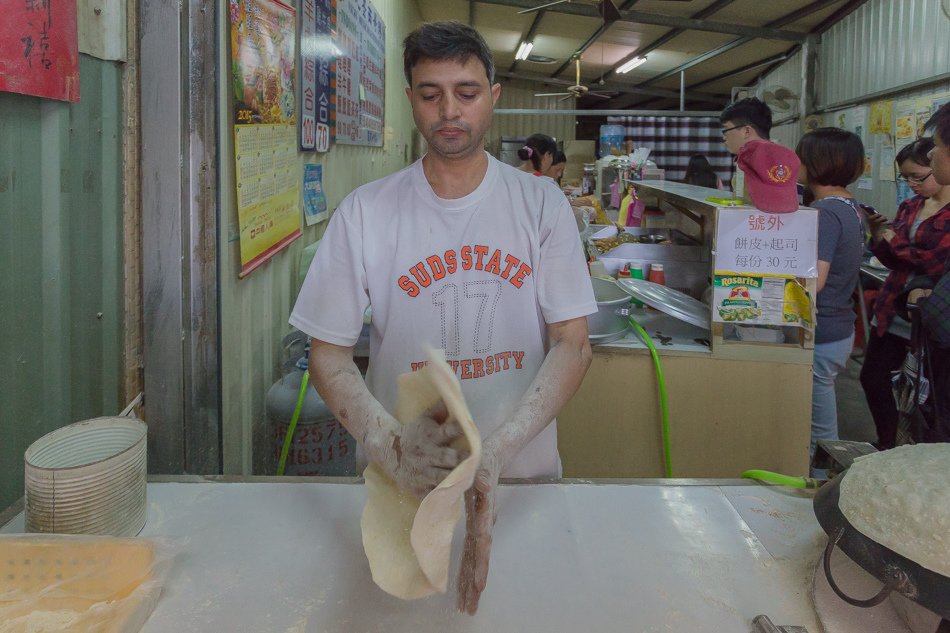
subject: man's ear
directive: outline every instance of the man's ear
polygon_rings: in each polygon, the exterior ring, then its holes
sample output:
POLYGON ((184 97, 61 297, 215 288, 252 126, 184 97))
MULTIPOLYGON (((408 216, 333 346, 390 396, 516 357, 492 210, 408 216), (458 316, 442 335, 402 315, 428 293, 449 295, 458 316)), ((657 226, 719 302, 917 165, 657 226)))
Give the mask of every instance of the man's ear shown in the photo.
POLYGON ((501 83, 497 83, 491 86, 491 90, 493 105, 497 103, 501 93, 501 83))
POLYGON ((412 92, 411 87, 406 87, 405 89, 405 93, 409 102, 410 102, 411 105, 412 97, 412 92))

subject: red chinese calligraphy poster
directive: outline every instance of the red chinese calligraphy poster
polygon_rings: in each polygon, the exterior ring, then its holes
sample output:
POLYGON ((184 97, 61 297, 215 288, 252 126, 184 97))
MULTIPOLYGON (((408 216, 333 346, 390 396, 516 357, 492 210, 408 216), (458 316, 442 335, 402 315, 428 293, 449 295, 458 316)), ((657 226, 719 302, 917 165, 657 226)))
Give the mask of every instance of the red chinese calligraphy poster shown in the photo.
POLYGON ((80 97, 77 16, 76 0, 0 0, 0 55, 0 90, 78 103, 80 97))

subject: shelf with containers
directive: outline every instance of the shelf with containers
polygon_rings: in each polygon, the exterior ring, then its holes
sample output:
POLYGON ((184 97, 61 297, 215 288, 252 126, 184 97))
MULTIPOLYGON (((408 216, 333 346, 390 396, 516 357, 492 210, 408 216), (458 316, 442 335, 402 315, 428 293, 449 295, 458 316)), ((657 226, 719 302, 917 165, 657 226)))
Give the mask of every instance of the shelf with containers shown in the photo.
MULTIPOLYGON (((632 317, 645 329, 655 347, 665 380, 669 414, 672 473, 674 477, 734 477, 753 467, 799 475, 808 473, 814 313, 808 301, 816 295, 815 263, 817 250, 817 211, 803 208, 793 214, 764 214, 750 206, 732 206, 721 191, 666 181, 642 181, 635 184, 639 195, 665 211, 647 227, 627 230, 634 239, 598 256, 607 272, 615 272, 624 261, 664 264, 667 286, 689 296, 693 305, 703 302, 707 321, 698 325, 685 321, 677 310, 630 307, 632 317), (735 234, 751 217, 771 222, 772 235, 796 231, 795 258, 770 262, 801 276, 787 277, 763 263, 762 270, 751 270, 735 234), (641 235, 663 236, 659 244, 639 243, 641 235), (722 258, 728 254, 744 265, 724 267, 722 258), (730 242, 717 245, 717 234, 730 242), (776 325, 761 325, 770 319, 776 325)), ((624 337, 594 347, 593 363, 579 391, 558 418, 560 447, 565 477, 660 477, 664 474, 657 373, 649 350, 637 334, 629 330, 624 337)))

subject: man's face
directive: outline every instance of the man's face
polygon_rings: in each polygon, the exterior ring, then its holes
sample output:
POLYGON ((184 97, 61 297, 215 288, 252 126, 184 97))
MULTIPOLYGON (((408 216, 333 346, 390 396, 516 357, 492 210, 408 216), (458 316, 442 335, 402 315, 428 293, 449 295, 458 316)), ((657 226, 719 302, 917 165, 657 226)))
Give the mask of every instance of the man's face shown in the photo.
POLYGON ((406 89, 416 125, 428 143, 428 151, 447 159, 464 158, 482 150, 484 137, 490 127, 494 105, 500 94, 500 84, 490 85, 483 65, 475 56, 470 56, 466 61, 422 59, 411 69, 412 85, 406 89))
POLYGON ((748 125, 738 124, 732 121, 729 121, 721 123, 721 130, 724 144, 731 155, 737 155, 744 144, 748 141, 760 138, 752 126, 748 125))
POLYGON ((930 161, 930 166, 933 172, 933 177, 940 185, 950 185, 950 148, 943 141, 938 134, 934 134, 933 138, 935 146, 928 154, 930 161))

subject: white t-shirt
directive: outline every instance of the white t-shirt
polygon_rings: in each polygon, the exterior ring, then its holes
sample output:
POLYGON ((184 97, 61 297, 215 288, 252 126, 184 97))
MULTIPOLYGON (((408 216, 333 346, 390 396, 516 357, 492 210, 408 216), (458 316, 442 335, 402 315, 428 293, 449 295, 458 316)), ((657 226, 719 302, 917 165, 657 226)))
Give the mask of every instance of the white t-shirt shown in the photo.
MULTIPOLYGON (((420 160, 397 173, 358 188, 343 200, 330 222, 291 314, 290 323, 311 336, 336 345, 351 346, 357 341, 366 307, 373 306, 367 387, 389 412, 395 411, 398 375, 419 368, 424 360, 423 344, 445 349, 482 436, 487 436, 507 420, 533 380, 545 356, 546 324, 584 316, 597 311, 573 215, 563 193, 545 181, 489 157, 486 175, 476 190, 463 198, 447 200, 437 197, 426 180, 420 160)), ((559 470, 554 422, 524 448, 503 475, 510 477, 558 476, 559 470)))

